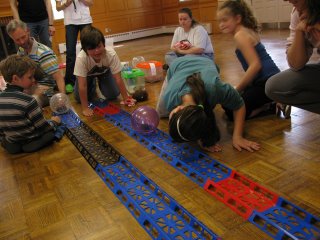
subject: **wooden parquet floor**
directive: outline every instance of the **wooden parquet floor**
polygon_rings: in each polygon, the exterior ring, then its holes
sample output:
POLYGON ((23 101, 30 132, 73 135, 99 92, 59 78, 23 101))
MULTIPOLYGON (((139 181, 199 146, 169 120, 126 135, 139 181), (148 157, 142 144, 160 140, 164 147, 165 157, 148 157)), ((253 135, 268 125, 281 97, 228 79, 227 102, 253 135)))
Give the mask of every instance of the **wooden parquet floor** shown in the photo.
MULTIPOLYGON (((29 154, 9 155, 0 147, 0 239, 41 239, 86 240, 101 239, 116 240, 133 239, 142 240, 150 237, 102 181, 66 136, 61 141, 36 153, 29 154)), ((291 118, 287 120, 271 115, 251 120, 246 123, 245 136, 261 143, 261 150, 254 153, 236 151, 231 145, 232 123, 226 121, 221 108, 217 107, 216 111, 219 127, 221 128, 223 152, 209 155, 313 214, 320 216, 320 133, 319 116, 293 107, 291 118)), ((208 194, 196 184, 122 132, 98 116, 87 118, 80 115, 83 121, 87 123, 141 171, 184 207, 213 231, 225 239, 247 240, 256 239, 271 239, 267 235, 208 194)), ((135 56, 143 56, 148 60, 158 60, 163 61, 163 57, 171 41, 171 36, 160 36, 116 44, 116 50, 122 61, 129 61, 135 56)), ((234 85, 239 80, 243 72, 235 56, 232 38, 226 35, 213 35, 212 39, 214 44, 216 61, 221 70, 221 79, 234 85)), ((262 39, 269 52, 281 69, 287 69, 285 57, 285 40, 289 31, 271 30, 262 33, 262 39)), ((147 84, 149 100, 140 104, 155 107, 162 82, 152 84, 147 84)), ((167 119, 162 119, 158 127, 167 132, 167 119)), ((76 111, 81 115, 79 105, 73 102, 76 111)), ((135 108, 125 107, 124 110, 131 111, 135 108)), ((50 114, 46 108, 46 115, 50 114)))

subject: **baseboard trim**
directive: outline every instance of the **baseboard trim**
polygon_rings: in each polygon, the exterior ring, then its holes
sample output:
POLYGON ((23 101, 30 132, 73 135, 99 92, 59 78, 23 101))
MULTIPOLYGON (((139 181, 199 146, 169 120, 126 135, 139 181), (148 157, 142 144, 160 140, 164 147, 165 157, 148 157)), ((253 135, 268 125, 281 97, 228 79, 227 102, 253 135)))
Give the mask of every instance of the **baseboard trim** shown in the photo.
POLYGON ((290 24, 289 22, 277 22, 275 23, 262 23, 261 25, 262 29, 288 29, 290 24))

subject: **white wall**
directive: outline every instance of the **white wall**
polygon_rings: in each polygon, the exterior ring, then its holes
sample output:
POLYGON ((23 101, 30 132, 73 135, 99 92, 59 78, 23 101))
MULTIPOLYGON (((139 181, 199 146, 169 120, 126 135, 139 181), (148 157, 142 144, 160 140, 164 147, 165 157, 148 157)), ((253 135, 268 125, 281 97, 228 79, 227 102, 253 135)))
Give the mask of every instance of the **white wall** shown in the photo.
MULTIPOLYGON (((289 2, 281 0, 245 0, 251 7, 254 12, 254 13, 257 18, 259 23, 271 23, 290 22, 290 14, 292 9, 292 5, 289 2)), ((227 0, 218 0, 219 5, 226 1, 227 0)))
POLYGON ((63 10, 62 10, 58 12, 56 9, 56 2, 55 0, 51 0, 52 8, 55 21, 56 20, 65 18, 64 17, 64 15, 63 10))

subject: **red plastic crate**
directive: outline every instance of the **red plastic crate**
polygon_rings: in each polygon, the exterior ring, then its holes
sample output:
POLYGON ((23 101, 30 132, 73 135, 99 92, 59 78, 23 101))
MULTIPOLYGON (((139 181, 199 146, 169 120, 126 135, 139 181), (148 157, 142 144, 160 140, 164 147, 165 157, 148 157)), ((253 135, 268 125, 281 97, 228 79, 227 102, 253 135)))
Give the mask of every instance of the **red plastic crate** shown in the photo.
POLYGON ((276 205, 279 196, 254 182, 246 177, 242 176, 235 171, 232 171, 230 177, 218 182, 214 182, 208 179, 204 187, 204 189, 219 200, 227 205, 238 214, 246 219, 250 217, 254 210, 262 212, 276 205))
POLYGON ((117 106, 111 103, 108 103, 108 105, 102 108, 95 106, 94 108, 94 112, 99 115, 101 116, 105 116, 103 115, 107 114, 111 115, 116 114, 120 112, 120 108, 117 106))

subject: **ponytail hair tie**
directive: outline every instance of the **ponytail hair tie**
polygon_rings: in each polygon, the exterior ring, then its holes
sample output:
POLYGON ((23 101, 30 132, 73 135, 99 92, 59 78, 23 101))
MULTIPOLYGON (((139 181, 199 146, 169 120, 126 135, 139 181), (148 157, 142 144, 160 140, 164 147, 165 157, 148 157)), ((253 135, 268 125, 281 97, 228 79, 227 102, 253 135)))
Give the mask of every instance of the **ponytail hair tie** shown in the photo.
POLYGON ((197 105, 202 108, 203 110, 204 108, 205 107, 201 104, 197 105))

